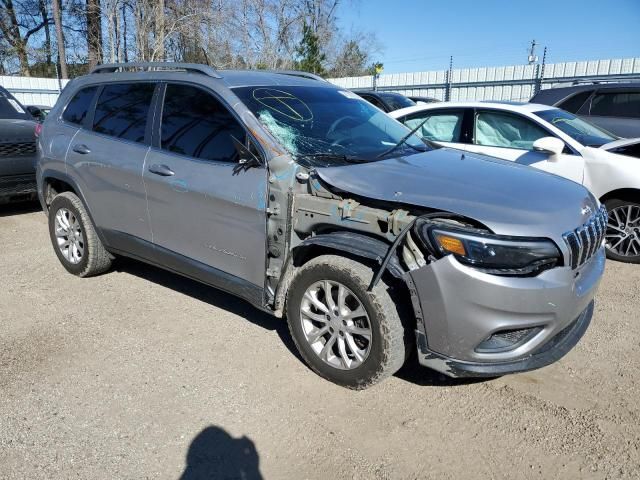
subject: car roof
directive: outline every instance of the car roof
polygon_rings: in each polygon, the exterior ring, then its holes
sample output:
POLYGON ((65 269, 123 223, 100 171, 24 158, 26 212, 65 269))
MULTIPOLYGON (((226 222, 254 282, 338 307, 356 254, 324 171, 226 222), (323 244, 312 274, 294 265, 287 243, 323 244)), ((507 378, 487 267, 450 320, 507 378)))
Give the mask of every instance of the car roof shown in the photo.
POLYGON ((229 88, 252 86, 294 86, 339 88, 317 76, 303 72, 289 71, 243 70, 214 70, 203 65, 187 64, 177 64, 172 70, 169 62, 168 69, 137 71, 113 71, 120 66, 104 65, 102 71, 96 71, 74 79, 72 83, 83 85, 89 83, 113 82, 118 80, 127 81, 147 79, 152 80, 168 80, 189 78, 192 82, 195 78, 208 79, 214 79, 223 83, 229 88), (182 70, 180 65, 188 65, 182 70))
POLYGON ((299 73, 291 71, 281 72, 253 70, 217 70, 223 82, 230 88, 249 86, 298 86, 338 88, 337 86, 325 81, 306 77, 304 72, 299 73))
POLYGON ((353 92, 359 95, 362 94, 366 94, 379 97, 390 96, 397 96, 404 97, 404 95, 397 92, 389 91, 385 91, 363 90, 353 90, 353 92))
POLYGON ((389 113, 395 118, 422 111, 446 108, 489 108, 520 113, 525 112, 529 113, 556 108, 540 104, 516 102, 488 101, 462 101, 458 102, 441 102, 418 105, 397 110, 389 113))

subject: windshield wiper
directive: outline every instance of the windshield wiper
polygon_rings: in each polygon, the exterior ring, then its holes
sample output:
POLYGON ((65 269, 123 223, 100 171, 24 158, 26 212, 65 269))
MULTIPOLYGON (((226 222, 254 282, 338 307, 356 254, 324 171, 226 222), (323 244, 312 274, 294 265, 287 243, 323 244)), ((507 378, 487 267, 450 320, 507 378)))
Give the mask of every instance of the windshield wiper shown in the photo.
MULTIPOLYGON (((384 151, 375 158, 378 159, 391 153, 403 144, 413 135, 417 132, 417 130, 423 126, 430 117, 427 117, 415 127, 408 133, 399 140, 395 145, 388 149, 384 151)), ((425 150, 421 150, 416 147, 408 143, 406 144, 415 150, 422 151, 427 151, 425 150)), ((426 143, 424 139, 421 140, 426 143)))
POLYGON ((334 153, 315 153, 311 154, 301 154, 296 157, 300 159, 325 160, 339 160, 343 161, 347 163, 367 163, 369 160, 364 159, 350 155, 334 153))

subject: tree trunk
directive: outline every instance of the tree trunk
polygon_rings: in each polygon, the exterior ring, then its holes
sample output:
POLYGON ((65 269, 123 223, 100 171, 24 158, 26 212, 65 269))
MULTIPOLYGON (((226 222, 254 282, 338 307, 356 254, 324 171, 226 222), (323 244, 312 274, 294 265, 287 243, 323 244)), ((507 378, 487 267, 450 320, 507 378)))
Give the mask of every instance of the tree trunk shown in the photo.
POLYGON ((164 0, 157 0, 156 9, 155 35, 156 43, 154 55, 158 61, 165 61, 165 51, 164 47, 165 37, 165 23, 164 19, 165 11, 165 4, 164 0))
POLYGON ((60 74, 63 79, 67 79, 68 75, 66 59, 66 53, 64 41, 64 37, 62 29, 61 8, 60 0, 52 0, 52 9, 54 20, 57 40, 58 60, 60 68, 60 74))
POLYGON ((123 2, 122 7, 122 29, 123 33, 122 40, 123 45, 122 48, 124 63, 128 63, 129 59, 128 58, 127 32, 126 4, 126 2, 123 2))
POLYGON ((22 76, 30 77, 31 74, 28 61, 28 57, 27 53, 26 46, 21 39, 17 43, 15 47, 17 56, 19 60, 21 73, 22 76))
POLYGON ((45 35, 45 40, 44 45, 46 56, 46 63, 48 68, 52 63, 52 55, 51 40, 49 22, 48 12, 47 7, 45 0, 39 0, 39 8, 44 25, 45 35))
POLYGON ((100 0, 87 0, 86 7, 87 31, 88 57, 89 69, 91 69, 102 62, 102 40, 101 17, 101 13, 100 0))
POLYGON ((2 22, 2 34, 6 36, 8 43, 14 48, 20 64, 21 75, 26 76, 30 76, 30 72, 28 60, 26 40, 22 38, 14 6, 12 1, 10 0, 4 2, 7 16, 9 20, 9 26, 2 22))

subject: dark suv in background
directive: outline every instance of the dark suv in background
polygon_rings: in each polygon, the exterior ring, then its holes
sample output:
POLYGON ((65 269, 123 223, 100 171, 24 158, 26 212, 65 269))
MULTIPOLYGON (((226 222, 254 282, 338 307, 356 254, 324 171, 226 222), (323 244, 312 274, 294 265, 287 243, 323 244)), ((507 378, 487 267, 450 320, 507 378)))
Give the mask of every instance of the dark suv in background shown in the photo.
POLYGON ((616 83, 614 84, 590 84, 542 90, 533 97, 530 102, 558 107, 584 118, 619 137, 634 138, 640 137, 640 83, 616 83))
POLYGON ((0 204, 11 201, 31 199, 35 198, 36 187, 35 174, 35 158, 36 154, 35 131, 36 123, 33 117, 23 105, 5 89, 0 86, 0 204))
POLYGON ((416 102, 401 94, 394 92, 385 92, 372 90, 370 91, 355 91, 354 93, 385 112, 389 112, 416 105, 416 102))

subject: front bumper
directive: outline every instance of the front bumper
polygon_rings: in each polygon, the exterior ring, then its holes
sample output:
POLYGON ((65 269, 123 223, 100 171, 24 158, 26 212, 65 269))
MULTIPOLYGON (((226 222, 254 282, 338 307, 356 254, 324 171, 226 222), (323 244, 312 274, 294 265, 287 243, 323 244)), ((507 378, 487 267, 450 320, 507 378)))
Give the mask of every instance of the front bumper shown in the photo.
POLYGON ((604 270, 605 254, 602 247, 588 263, 577 270, 561 267, 546 271, 535 277, 503 277, 486 274, 461 264, 452 256, 448 256, 410 273, 417 291, 425 322, 416 330, 419 360, 421 364, 453 377, 472 376, 494 376, 535 369, 553 363, 572 349, 588 328, 593 312, 593 300, 604 270), (494 334, 506 331, 530 329, 531 334, 524 341, 514 343, 512 348, 487 349, 479 347, 494 334))

